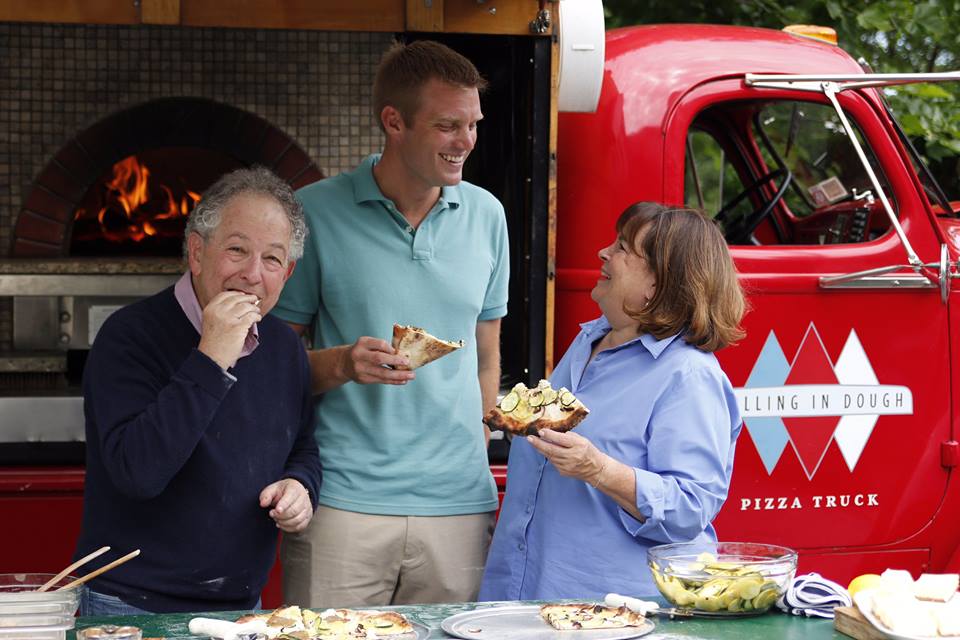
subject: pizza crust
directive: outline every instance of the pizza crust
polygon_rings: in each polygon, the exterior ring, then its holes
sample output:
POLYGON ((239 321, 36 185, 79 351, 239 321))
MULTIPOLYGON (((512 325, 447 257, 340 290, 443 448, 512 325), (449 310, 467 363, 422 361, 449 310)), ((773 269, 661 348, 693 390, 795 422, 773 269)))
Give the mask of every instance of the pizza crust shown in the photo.
POLYGON ((571 431, 590 413, 585 405, 564 388, 554 391, 547 380, 541 380, 537 387, 529 389, 520 382, 510 392, 502 398, 498 405, 483 417, 483 422, 491 429, 504 431, 516 435, 536 435, 540 430, 548 429, 560 432, 571 431))
POLYGON ((463 340, 455 342, 440 339, 417 327, 393 324, 393 332, 392 345, 398 354, 408 357, 410 365, 393 367, 402 370, 411 370, 416 369, 463 347, 463 340))

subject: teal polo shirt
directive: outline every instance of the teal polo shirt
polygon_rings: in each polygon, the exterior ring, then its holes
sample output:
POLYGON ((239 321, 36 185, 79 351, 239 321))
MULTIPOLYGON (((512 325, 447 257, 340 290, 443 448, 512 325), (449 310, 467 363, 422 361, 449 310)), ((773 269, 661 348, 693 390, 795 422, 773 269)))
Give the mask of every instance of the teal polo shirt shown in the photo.
POLYGON ((422 327, 439 338, 465 341, 465 347, 416 371, 416 379, 402 386, 349 383, 325 393, 317 404, 316 436, 324 472, 318 503, 339 509, 382 515, 455 515, 491 511, 497 508, 496 488, 488 467, 483 432, 475 332, 478 321, 501 318, 506 314, 509 270, 507 229, 503 206, 489 192, 465 182, 442 189, 441 197, 415 232, 374 181, 372 170, 380 155, 369 156, 356 170, 314 183, 296 192, 306 212, 309 231, 303 256, 285 287, 273 313, 285 321, 313 326, 315 349, 353 343, 363 335, 391 340, 393 323, 422 327))

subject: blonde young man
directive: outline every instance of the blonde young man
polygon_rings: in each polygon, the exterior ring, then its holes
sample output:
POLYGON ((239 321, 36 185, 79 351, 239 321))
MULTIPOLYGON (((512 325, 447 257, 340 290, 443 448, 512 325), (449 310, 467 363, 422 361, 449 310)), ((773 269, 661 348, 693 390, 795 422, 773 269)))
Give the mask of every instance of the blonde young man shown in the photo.
POLYGON ((350 606, 474 600, 477 595, 497 505, 496 488, 487 465, 483 412, 494 405, 500 374, 499 342, 500 320, 507 312, 508 246, 504 208, 491 194, 462 180, 462 168, 475 143, 481 114, 479 94, 486 84, 470 61, 441 44, 424 41, 395 45, 384 55, 374 85, 375 112, 386 138, 382 155, 369 156, 357 169, 299 190, 311 232, 304 256, 274 312, 300 332, 312 326, 315 351, 309 352, 315 392, 324 394, 318 405, 317 428, 324 473, 317 514, 305 533, 285 537, 282 553, 285 600, 311 606, 350 606), (467 342, 464 348, 412 373, 389 368, 404 362, 385 339, 395 323, 419 326, 440 337, 467 342))

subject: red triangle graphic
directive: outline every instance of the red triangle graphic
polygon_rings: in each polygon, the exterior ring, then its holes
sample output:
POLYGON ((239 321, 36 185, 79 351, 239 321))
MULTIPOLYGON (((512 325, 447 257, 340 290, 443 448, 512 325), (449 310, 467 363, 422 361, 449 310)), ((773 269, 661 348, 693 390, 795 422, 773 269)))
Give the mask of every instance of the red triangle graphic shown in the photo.
POLYGON ((822 417, 807 417, 803 418, 785 417, 783 421, 795 450, 808 477, 812 477, 829 444, 839 420, 839 416, 824 416, 822 417))
MULTIPOLYGON (((829 444, 839 420, 839 416, 818 416, 784 418, 783 422, 789 434, 793 446, 808 477, 812 477, 829 444)), ((810 329, 804 338, 785 382, 788 385, 837 384, 838 380, 834 372, 832 364, 814 328, 810 329)), ((799 397, 801 405, 813 402, 811 398, 799 397)))
POLYGON ((838 382, 831 363, 815 331, 808 331, 793 363, 785 384, 789 385, 804 384, 834 384, 838 382))

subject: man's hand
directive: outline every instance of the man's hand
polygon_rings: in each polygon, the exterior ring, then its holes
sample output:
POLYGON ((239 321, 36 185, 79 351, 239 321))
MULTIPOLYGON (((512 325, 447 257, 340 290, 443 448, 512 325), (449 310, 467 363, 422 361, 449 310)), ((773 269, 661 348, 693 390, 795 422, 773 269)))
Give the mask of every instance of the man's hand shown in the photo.
POLYGON ((546 429, 539 432, 540 436, 527 436, 528 442, 538 451, 545 456, 561 475, 577 478, 595 486, 606 464, 605 455, 601 452, 587 439, 577 434, 570 432, 563 433, 546 429))
POLYGON ((343 347, 337 362, 339 375, 360 384, 381 384, 402 385, 415 378, 415 372, 391 369, 386 366, 409 365, 409 358, 397 355, 391 344, 381 339, 365 336, 360 338, 352 345, 343 347))
POLYGON ((259 497, 259 503, 262 508, 270 508, 269 515, 282 531, 292 533, 301 531, 306 528, 313 515, 313 510, 307 489, 298 481, 291 478, 286 478, 269 485, 262 490, 259 497))
POLYGON ((245 339, 251 326, 262 319, 259 306, 259 300, 256 296, 237 291, 223 291, 214 297, 203 310, 200 342, 197 349, 213 360, 225 371, 234 366, 241 353, 245 339))

